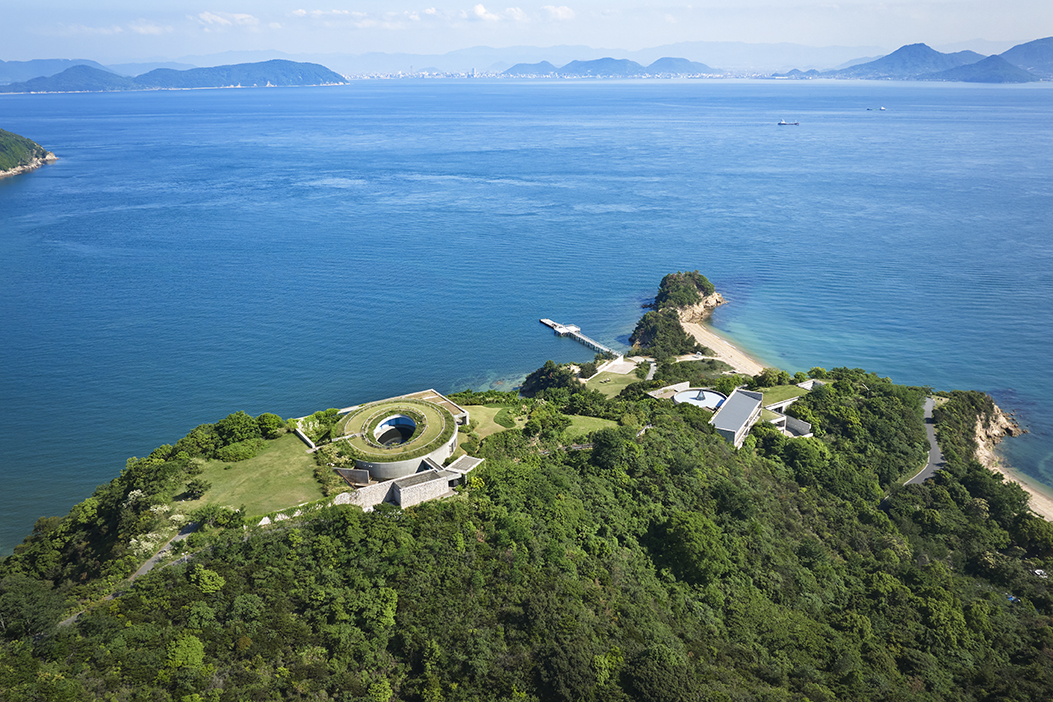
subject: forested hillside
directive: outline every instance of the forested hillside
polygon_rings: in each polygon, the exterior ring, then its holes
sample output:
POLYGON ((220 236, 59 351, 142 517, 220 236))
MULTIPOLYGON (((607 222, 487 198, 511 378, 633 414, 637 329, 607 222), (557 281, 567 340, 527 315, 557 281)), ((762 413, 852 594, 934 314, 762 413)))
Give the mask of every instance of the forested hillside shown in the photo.
MULTIPOLYGON (((797 404, 817 430, 816 438, 791 440, 761 428, 738 452, 711 431, 706 410, 651 399, 631 387, 611 401, 571 380, 541 389, 531 401, 501 393, 460 395, 458 402, 504 405, 530 415, 528 424, 468 444, 487 459, 456 497, 403 511, 385 506, 367 515, 354 508, 324 508, 265 529, 222 520, 188 540, 189 560, 155 570, 110 601, 96 602, 71 626, 54 626, 85 585, 54 573, 106 573, 67 566, 93 547, 67 522, 109 524, 108 509, 122 515, 116 540, 149 512, 130 498, 154 490, 145 461, 176 482, 192 480, 186 453, 164 446, 155 457, 132 462, 122 478, 60 522, 49 526, 3 563, 0 585, 0 698, 7 700, 874 700, 1033 700, 1053 698, 1053 609, 1048 582, 1034 571, 1053 567, 1053 534, 1048 523, 1027 514, 1026 497, 972 460, 975 419, 992 410, 989 398, 978 393, 953 393, 938 415, 949 468, 926 486, 897 487, 925 461, 920 389, 900 386, 858 369, 813 370, 829 380, 797 404), (568 450, 565 431, 572 414, 614 418, 619 425, 593 433, 591 450, 568 450)), ((183 450, 218 432, 205 427, 183 450)))
POLYGON ((0 129, 0 174, 6 171, 30 165, 34 160, 41 160, 47 157, 48 153, 41 145, 25 137, 0 129))

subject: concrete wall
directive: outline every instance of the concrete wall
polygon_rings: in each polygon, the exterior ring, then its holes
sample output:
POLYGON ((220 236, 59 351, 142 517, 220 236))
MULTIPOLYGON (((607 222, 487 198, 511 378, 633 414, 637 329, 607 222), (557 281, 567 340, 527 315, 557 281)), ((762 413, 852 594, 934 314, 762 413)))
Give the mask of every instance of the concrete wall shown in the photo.
POLYGON ((368 470, 373 479, 382 481, 403 477, 417 473, 421 464, 427 456, 440 465, 447 458, 453 455, 457 448, 458 432, 455 430, 450 440, 427 455, 403 461, 387 462, 373 462, 361 460, 356 460, 356 468, 368 470))
POLYGON ((401 488, 397 485, 394 486, 395 498, 400 506, 405 509, 429 500, 438 498, 450 492, 449 478, 442 476, 436 476, 436 478, 427 482, 407 487, 401 488))
POLYGON ((799 436, 812 436, 812 428, 811 424, 803 420, 787 415, 786 418, 786 429, 799 436))
POLYGON ((765 408, 779 413, 785 413, 787 408, 799 399, 797 396, 793 398, 790 398, 781 402, 766 405, 765 408))
POLYGON ((387 481, 357 489, 353 492, 348 492, 337 495, 333 502, 334 505, 356 505, 368 512, 378 505, 393 498, 393 481, 387 481))

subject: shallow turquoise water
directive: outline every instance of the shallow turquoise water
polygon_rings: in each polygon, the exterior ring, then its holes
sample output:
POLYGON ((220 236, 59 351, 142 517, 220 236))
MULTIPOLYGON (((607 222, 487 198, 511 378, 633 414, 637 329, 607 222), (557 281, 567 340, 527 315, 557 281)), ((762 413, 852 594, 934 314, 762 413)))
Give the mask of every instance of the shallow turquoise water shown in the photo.
POLYGON ((1048 484, 1053 483, 1053 425, 1041 410, 1053 387, 1048 371, 1053 292, 1050 210, 1053 203, 1053 87, 874 83, 671 81, 518 83, 397 81, 328 88, 19 96, 0 98, 0 127, 32 137, 60 155, 61 161, 24 177, 0 181, 0 306, 3 322, 0 385, 0 552, 9 552, 40 515, 63 513, 138 455, 238 409, 292 416, 426 388, 507 387, 546 360, 585 360, 592 353, 538 325, 540 316, 577 324, 597 340, 620 348, 662 275, 676 269, 702 269, 730 299, 713 322, 764 361, 793 371, 840 365, 865 367, 900 382, 986 390, 1021 417, 1033 433, 1005 444, 1013 465, 1048 484), (784 117, 800 127, 776 127, 784 117))

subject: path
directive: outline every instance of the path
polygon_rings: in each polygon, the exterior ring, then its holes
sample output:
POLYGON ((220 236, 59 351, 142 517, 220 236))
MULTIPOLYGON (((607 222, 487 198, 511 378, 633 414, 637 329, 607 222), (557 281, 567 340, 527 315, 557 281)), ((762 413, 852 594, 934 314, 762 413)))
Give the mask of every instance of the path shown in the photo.
POLYGON ((171 548, 172 544, 185 539, 198 528, 197 522, 190 522, 185 526, 171 539, 162 546, 160 550, 144 563, 129 579, 130 581, 147 573, 155 567, 171 548))
POLYGON ((933 398, 927 397, 924 403, 924 419, 926 427, 926 432, 930 446, 927 464, 918 474, 908 480, 905 484, 921 484, 945 466, 945 460, 939 448, 936 440, 932 413, 935 403, 933 398))
MULTIPOLYGON (((156 567, 161 560, 171 549, 172 544, 185 539, 199 527, 198 523, 191 522, 186 525, 174 536, 162 546, 160 550, 156 553, 128 578, 126 582, 130 583, 139 577, 146 574, 156 567)), ((58 623, 58 627, 64 627, 74 623, 85 610, 81 610, 58 623)), ((103 601, 114 599, 114 593, 104 596, 103 601)))

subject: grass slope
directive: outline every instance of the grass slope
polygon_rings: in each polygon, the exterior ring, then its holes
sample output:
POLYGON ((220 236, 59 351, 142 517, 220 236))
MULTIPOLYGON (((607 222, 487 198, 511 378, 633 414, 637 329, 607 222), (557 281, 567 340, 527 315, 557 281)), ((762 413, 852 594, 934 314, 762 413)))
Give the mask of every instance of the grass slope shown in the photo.
POLYGON ((617 426, 616 422, 609 420, 600 418, 570 415, 571 424, 566 431, 567 437, 572 440, 582 439, 592 432, 607 428, 613 428, 617 426))
POLYGON ((587 390, 595 390, 601 392, 605 397, 610 398, 617 396, 624 388, 640 380, 634 373, 623 375, 611 373, 605 371, 590 379, 586 384, 587 390))
POLYGON ((186 511, 202 506, 214 504, 236 508, 244 507, 249 516, 258 515, 310 501, 320 499, 324 496, 313 474, 315 463, 302 442, 293 434, 287 434, 269 442, 255 458, 232 464, 214 460, 206 461, 204 473, 199 477, 211 483, 211 487, 200 500, 184 502, 186 511))
MULTIPOLYGON (((482 439, 499 432, 504 431, 508 428, 497 423, 494 418, 506 407, 497 405, 484 406, 478 405, 465 406, 475 428, 475 433, 482 439)), ((520 417, 513 420, 520 430, 526 422, 526 417, 520 417)))
POLYGON ((763 405, 769 405, 795 397, 806 395, 808 391, 795 385, 784 385, 768 388, 760 388, 764 398, 763 405))

